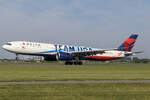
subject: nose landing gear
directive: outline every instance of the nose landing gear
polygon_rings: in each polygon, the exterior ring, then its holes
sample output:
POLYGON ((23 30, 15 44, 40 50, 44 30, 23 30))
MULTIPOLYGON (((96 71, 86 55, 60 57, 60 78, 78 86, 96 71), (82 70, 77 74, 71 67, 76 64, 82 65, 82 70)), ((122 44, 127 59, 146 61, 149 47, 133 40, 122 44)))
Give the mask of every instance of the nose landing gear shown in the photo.
POLYGON ((16 54, 16 61, 20 60, 19 59, 18 54, 16 54))

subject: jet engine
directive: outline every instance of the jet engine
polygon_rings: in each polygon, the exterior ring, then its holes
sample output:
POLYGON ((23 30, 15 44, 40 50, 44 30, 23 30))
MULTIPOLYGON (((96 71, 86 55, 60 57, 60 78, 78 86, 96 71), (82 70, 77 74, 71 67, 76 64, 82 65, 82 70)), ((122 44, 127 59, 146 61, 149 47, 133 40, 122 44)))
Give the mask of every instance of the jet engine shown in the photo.
POLYGON ((58 52, 56 55, 56 59, 59 60, 72 60, 73 58, 72 54, 71 54, 64 52, 58 52))
POLYGON ((44 56, 44 60, 47 61, 57 61, 55 54, 54 56, 44 56))
POLYGON ((71 54, 64 52, 59 52, 55 55, 45 56, 44 59, 46 61, 52 61, 65 60, 73 60, 73 58, 72 54, 71 54))

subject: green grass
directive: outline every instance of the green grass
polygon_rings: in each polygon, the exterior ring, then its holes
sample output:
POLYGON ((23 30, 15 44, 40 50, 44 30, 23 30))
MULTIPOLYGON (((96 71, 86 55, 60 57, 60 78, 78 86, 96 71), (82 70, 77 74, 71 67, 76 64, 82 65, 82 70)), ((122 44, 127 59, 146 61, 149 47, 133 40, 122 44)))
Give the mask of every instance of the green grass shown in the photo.
POLYGON ((141 79, 143 80, 150 79, 150 64, 119 64, 121 63, 116 64, 110 63, 110 64, 105 63, 97 64, 93 65, 89 64, 81 66, 67 66, 60 64, 54 64, 45 63, 47 64, 42 64, 38 63, 40 64, 0 64, 0 81, 38 81, 57 80, 122 80, 127 79, 131 80, 131 79, 135 80, 139 80, 141 79))
POLYGON ((140 84, 121 84, 117 83, 119 84, 60 84, 42 85, 14 85, 6 86, 8 85, 0 86, 0 100, 149 100, 150 98, 150 84, 146 83, 140 84))
MULTIPOLYGON (((55 64, 55 62, 51 64, 49 63, 38 63, 40 64, 32 63, 23 63, 25 64, 9 63, 10 64, 2 63, 0 65, 0 81, 36 81, 59 80, 120 80, 127 79, 131 80, 131 79, 135 80, 150 79, 150 64, 130 64, 124 63, 126 64, 116 63, 104 63, 88 64, 81 66, 68 66, 62 65, 62 63, 55 64)), ((150 83, 135 83, 137 84, 131 83, 107 83, 103 84, 58 84, 36 85, 0 85, 0 100, 150 100, 150 83)))

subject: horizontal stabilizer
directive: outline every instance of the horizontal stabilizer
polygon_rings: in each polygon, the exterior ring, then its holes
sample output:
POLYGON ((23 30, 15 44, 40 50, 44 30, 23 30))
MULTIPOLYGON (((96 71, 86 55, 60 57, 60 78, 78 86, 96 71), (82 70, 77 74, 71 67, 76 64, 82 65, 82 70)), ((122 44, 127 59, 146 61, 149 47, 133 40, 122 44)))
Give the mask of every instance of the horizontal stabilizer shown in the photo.
POLYGON ((145 53, 143 51, 139 51, 137 52, 126 52, 125 54, 126 56, 130 56, 135 55, 141 53, 145 53))

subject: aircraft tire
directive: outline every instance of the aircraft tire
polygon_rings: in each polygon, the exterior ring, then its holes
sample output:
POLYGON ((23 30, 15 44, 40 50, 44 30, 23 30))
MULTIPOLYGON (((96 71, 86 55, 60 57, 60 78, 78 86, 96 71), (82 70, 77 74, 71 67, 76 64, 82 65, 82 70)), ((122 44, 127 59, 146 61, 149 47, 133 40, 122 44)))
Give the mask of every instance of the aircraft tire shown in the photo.
POLYGON ((65 65, 74 65, 72 64, 77 65, 82 65, 83 63, 81 61, 79 62, 74 61, 76 62, 68 61, 67 61, 66 60, 65 65))
POLYGON ((74 65, 82 65, 84 63, 80 62, 74 62, 74 65))
POLYGON ((69 65, 73 65, 73 62, 69 62, 69 65))
POLYGON ((82 65, 83 63, 82 62, 78 62, 78 65, 82 65))
POLYGON ((65 65, 68 65, 68 62, 65 62, 65 65))
POLYGON ((66 60, 65 65, 72 65, 74 63, 70 61, 67 61, 66 60))

